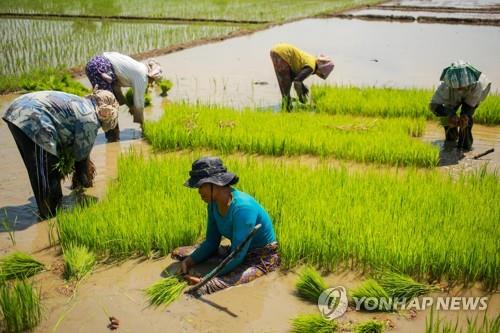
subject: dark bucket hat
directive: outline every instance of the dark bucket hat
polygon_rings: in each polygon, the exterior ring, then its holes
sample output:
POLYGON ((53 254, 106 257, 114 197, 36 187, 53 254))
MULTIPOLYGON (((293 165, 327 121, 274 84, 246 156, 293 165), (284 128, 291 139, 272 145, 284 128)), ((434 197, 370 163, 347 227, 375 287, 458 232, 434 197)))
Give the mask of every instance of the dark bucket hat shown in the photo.
POLYGON ((235 185, 239 179, 237 175, 227 171, 227 168, 223 164, 222 160, 218 157, 203 157, 193 162, 191 171, 189 172, 190 178, 183 184, 186 186, 192 188, 198 188, 205 183, 211 183, 220 186, 235 185))

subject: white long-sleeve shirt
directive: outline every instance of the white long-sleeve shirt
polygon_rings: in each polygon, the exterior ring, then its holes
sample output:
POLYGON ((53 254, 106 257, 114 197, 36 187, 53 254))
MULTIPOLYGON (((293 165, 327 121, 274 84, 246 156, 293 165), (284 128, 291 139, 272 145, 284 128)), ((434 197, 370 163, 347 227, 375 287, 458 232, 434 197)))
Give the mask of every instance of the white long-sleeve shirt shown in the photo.
POLYGON ((148 83, 147 71, 147 67, 144 63, 139 62, 128 56, 117 52, 104 52, 103 56, 111 62, 120 87, 132 87, 133 91, 133 99, 136 112, 140 112, 141 116, 144 108, 144 95, 146 91, 148 83))
POLYGON ((465 90, 459 91, 448 86, 445 82, 441 82, 434 94, 431 101, 431 104, 443 104, 449 107, 455 107, 464 102, 465 103, 472 107, 476 107, 481 102, 485 99, 489 92, 491 87, 491 83, 485 75, 481 74, 477 82, 465 90))

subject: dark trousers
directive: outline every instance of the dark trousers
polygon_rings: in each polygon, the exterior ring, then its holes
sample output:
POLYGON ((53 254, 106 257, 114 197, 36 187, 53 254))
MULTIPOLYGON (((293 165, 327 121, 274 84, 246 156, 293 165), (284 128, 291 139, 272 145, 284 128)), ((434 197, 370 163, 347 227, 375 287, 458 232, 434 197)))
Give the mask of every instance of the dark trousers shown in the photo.
POLYGON ((431 105, 432 110, 435 115, 439 117, 448 117, 456 114, 459 108, 461 109, 460 114, 461 116, 464 115, 468 117, 468 123, 467 127, 459 127, 444 126, 446 141, 450 141, 455 142, 458 140, 457 147, 461 149, 467 150, 471 149, 473 143, 472 128, 474 123, 473 119, 473 115, 477 107, 471 107, 464 103, 462 103, 452 109, 448 109, 441 105, 431 105))
POLYGON ((11 132, 22 157, 24 163, 27 170, 33 192, 35 196, 39 212, 39 216, 44 219, 55 215, 56 209, 62 200, 61 176, 55 167, 58 161, 57 157, 49 153, 35 143, 21 130, 11 123, 7 122, 9 129, 11 132))

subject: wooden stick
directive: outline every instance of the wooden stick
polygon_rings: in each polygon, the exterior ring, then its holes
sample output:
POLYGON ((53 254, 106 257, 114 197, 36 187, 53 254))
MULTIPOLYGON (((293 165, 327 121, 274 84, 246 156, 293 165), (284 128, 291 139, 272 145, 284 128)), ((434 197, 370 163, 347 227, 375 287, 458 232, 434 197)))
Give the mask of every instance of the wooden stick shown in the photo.
POLYGON ((487 150, 482 153, 478 154, 473 157, 473 159, 478 159, 484 156, 493 152, 494 152, 494 148, 492 148, 487 150))
POLYGON ((194 294, 198 290, 209 282, 217 273, 221 271, 232 258, 238 254, 241 250, 251 239, 255 234, 261 227, 261 224, 257 224, 241 243, 236 247, 234 251, 229 254, 221 263, 206 275, 202 279, 199 283, 188 289, 185 293, 194 294))

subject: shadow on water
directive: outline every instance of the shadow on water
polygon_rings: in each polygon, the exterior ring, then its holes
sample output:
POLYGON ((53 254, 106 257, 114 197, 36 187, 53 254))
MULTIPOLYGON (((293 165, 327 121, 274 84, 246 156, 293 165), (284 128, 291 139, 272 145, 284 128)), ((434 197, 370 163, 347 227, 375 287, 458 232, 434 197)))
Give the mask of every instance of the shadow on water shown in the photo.
POLYGON ((431 144, 440 148, 439 159, 439 166, 445 166, 458 165, 460 161, 465 157, 463 151, 457 148, 457 143, 443 140, 436 140, 431 142, 431 144))

